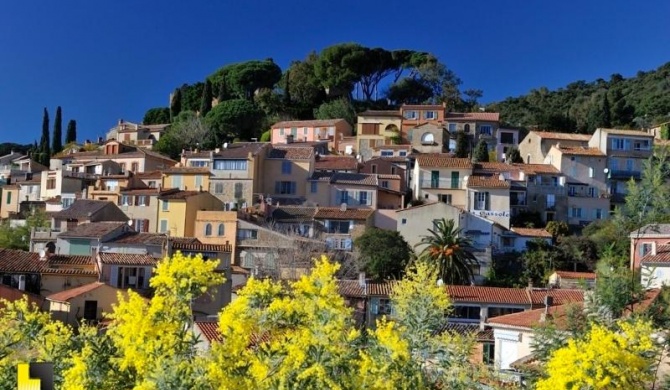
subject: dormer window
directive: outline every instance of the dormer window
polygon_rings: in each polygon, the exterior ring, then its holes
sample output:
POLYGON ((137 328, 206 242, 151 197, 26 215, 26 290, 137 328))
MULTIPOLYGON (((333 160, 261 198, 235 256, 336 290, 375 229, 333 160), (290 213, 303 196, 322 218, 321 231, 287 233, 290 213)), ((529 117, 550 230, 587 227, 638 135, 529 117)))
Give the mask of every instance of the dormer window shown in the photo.
POLYGON ((424 133, 421 138, 421 144, 426 145, 430 145, 434 144, 435 140, 434 141, 434 136, 432 133, 426 132, 428 133, 424 133))

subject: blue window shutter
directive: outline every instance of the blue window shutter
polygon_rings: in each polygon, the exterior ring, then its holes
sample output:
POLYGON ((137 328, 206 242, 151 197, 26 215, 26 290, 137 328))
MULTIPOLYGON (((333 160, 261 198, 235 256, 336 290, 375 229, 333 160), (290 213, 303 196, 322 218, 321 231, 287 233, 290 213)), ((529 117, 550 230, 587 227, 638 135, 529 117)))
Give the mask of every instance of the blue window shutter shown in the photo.
POLYGON ((331 238, 326 238, 326 245, 328 249, 332 249, 333 247, 333 239, 331 238))
POLYGON ((291 182, 291 192, 289 193, 294 194, 296 194, 297 190, 297 186, 296 182, 291 182))
POLYGON ((279 181, 276 181, 275 184, 275 193, 278 194, 279 194, 281 189, 281 185, 279 181))
POLYGON ((344 242, 344 248, 347 250, 351 250, 352 248, 352 240, 350 239, 345 239, 344 242))
POLYGON ((114 287, 120 287, 117 285, 118 273, 118 266, 112 266, 111 269, 110 282, 109 284, 114 287))

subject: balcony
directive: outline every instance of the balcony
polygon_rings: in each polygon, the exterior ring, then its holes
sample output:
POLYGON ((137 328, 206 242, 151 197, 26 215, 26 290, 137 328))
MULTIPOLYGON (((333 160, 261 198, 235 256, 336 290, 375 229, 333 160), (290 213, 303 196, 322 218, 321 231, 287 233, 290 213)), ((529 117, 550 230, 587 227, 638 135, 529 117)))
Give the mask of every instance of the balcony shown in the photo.
POLYGON ((436 180, 430 179, 425 179, 420 182, 422 188, 445 189, 464 189, 463 180, 461 179, 456 179, 452 180, 451 178, 441 178, 436 180))
POLYGON ((609 178, 615 180, 630 180, 630 178, 632 178, 636 180, 640 180, 641 176, 641 172, 640 171, 626 170, 611 170, 610 175, 609 173, 609 178))
POLYGON ((515 198, 511 197, 510 200, 510 206, 527 206, 527 199, 525 198, 515 198))

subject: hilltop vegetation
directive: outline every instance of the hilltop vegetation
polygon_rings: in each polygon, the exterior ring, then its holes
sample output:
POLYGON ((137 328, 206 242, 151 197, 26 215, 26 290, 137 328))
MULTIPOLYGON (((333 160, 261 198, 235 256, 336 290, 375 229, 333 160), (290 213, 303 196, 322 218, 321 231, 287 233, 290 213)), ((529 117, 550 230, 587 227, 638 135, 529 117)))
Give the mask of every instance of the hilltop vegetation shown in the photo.
POLYGON ((500 112, 502 121, 509 125, 531 128, 570 132, 591 133, 598 127, 644 128, 670 120, 670 61, 651 72, 639 71, 635 77, 625 78, 619 74, 613 74, 608 81, 600 78, 592 82, 577 81, 551 92, 545 87, 531 90, 527 95, 507 99, 486 107, 490 110, 500 112))

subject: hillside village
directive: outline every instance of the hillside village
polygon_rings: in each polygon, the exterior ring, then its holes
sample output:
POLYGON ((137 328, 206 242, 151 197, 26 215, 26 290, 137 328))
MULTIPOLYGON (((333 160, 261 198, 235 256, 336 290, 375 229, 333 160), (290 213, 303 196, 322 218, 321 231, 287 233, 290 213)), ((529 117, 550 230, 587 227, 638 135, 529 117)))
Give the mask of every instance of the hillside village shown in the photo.
MULTIPOLYGON (((531 131, 522 136, 518 129, 501 127, 498 112, 450 112, 442 105, 403 105, 397 110, 368 110, 358 114, 355 130, 345 119, 284 121, 272 124, 270 142, 226 142, 211 150, 183 150, 177 162, 151 149, 170 125, 146 125, 120 120, 95 147, 74 144, 50 158, 49 167, 17 152, 0 157, 1 196, 0 217, 16 227, 38 212, 45 216, 45 223, 28 231, 29 250, 0 249, 1 297, 12 300, 24 294, 55 318, 75 326, 82 321, 104 321, 103 314, 110 311, 119 291, 130 289, 150 294, 149 282, 160 259, 178 252, 221 260, 217 271, 225 275, 226 282, 192 302, 195 325, 203 336, 203 349, 218 338, 215 321, 220 310, 232 301, 250 277, 292 281, 309 272, 313 258, 325 253, 351 268, 343 268, 338 287, 360 325, 374 329, 377 319, 394 311, 389 298, 394 282, 368 279, 357 264, 356 239, 370 229, 396 230, 419 255, 423 237, 443 219, 451 220, 472 245, 468 248, 477 260, 468 283, 443 287, 455 307, 447 322, 449 329, 477 335, 477 348, 472 359, 510 373, 529 356, 534 328, 550 314, 559 319, 569 305, 581 303, 596 281, 595 270, 555 269, 545 286, 493 287, 486 285, 492 266, 501 255, 525 252, 528 242, 552 242, 557 237, 542 227, 552 221, 565 222, 572 231, 579 231, 591 222, 609 218, 614 209, 624 204, 629 180, 640 180, 644 161, 651 157, 656 146, 668 144, 660 138, 660 127, 643 130, 598 128, 592 135, 531 131), (456 157, 458 136, 466 138, 469 151, 485 142, 491 161, 476 161, 471 155, 456 157), (523 217, 531 213, 541 216, 541 226, 524 225, 523 217), (511 151, 517 151, 521 161, 510 161, 511 151)), ((655 277, 643 280, 648 291, 643 304, 648 305, 670 279, 667 258, 670 224, 631 235, 630 268, 655 271, 655 277)))

